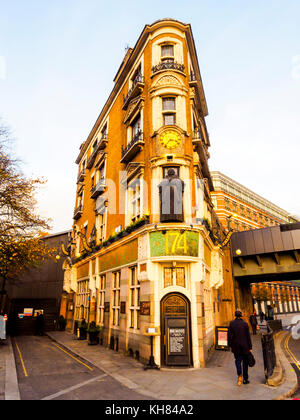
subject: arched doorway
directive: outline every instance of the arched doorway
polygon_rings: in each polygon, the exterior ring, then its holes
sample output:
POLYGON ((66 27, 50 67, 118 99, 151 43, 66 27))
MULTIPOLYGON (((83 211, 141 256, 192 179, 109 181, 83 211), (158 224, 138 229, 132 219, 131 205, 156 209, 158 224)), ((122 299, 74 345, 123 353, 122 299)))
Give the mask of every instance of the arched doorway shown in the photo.
POLYGON ((185 296, 178 293, 171 293, 163 298, 161 302, 161 327, 162 331, 161 338, 161 364, 168 366, 192 366, 192 353, 190 311, 190 302, 185 296))

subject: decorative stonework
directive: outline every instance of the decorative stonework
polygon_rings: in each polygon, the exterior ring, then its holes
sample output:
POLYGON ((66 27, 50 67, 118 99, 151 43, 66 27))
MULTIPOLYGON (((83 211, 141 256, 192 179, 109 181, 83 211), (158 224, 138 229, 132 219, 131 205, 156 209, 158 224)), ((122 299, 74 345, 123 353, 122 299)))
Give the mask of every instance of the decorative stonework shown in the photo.
POLYGON ((136 112, 138 110, 142 108, 144 102, 144 98, 143 98, 140 96, 131 101, 129 105, 123 122, 125 123, 123 124, 129 124, 132 117, 136 112))
POLYGON ((169 75, 167 75, 162 77, 156 82, 155 86, 157 87, 174 85, 177 86, 181 86, 181 84, 177 78, 173 76, 169 75))

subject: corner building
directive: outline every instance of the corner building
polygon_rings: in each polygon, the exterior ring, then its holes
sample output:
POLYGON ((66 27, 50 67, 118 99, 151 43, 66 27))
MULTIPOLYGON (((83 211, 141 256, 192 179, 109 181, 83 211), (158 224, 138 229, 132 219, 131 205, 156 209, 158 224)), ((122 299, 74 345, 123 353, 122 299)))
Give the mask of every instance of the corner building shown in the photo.
POLYGON ((64 263, 65 275, 63 305, 69 328, 83 318, 88 322, 94 321, 101 326, 100 343, 115 351, 120 351, 145 361, 150 357, 150 338, 144 334, 147 328, 157 327, 161 334, 154 337, 154 360, 160 366, 184 366, 203 367, 214 345, 215 325, 222 325, 223 252, 214 242, 211 228, 218 223, 214 213, 210 193, 213 188, 208 163, 210 145, 205 120, 208 113, 191 26, 168 18, 146 26, 133 49, 128 49, 114 80, 114 88, 87 139, 81 146, 77 162, 79 167, 72 239, 69 256, 64 263), (184 183, 181 218, 162 217, 163 199, 159 186, 171 173, 184 183))

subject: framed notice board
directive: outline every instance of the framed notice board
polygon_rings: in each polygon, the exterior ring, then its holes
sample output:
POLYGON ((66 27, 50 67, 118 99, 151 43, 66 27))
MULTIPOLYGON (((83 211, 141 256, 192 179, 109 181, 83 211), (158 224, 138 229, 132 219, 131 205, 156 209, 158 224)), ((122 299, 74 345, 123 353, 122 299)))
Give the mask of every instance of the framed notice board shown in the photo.
POLYGON ((216 337, 216 347, 215 345, 216 350, 230 351, 230 347, 228 345, 228 333, 229 327, 216 327, 216 333, 215 331, 216 337))

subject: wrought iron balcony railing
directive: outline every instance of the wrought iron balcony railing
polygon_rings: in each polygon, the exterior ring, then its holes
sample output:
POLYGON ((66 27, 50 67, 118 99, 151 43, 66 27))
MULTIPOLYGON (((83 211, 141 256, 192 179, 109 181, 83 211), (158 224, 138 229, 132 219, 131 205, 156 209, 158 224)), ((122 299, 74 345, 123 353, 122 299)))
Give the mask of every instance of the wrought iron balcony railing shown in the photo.
POLYGON ((144 140, 144 135, 143 133, 140 129, 135 135, 129 144, 128 144, 124 149, 122 145, 122 154, 121 163, 126 163, 130 161, 143 147, 145 143, 144 140))
POLYGON ((166 70, 175 70, 179 71, 183 73, 185 72, 185 66, 182 64, 180 64, 172 60, 165 60, 163 61, 157 65, 152 67, 152 73, 154 74, 161 71, 166 70))
POLYGON ((78 220, 81 216, 83 212, 83 207, 81 204, 80 206, 76 208, 74 212, 74 217, 72 217, 76 220, 78 220))
POLYGON ((191 72, 189 76, 189 80, 190 84, 195 84, 197 83, 197 79, 195 73, 193 72, 191 72))
POLYGON ((96 146, 90 157, 87 162, 87 166, 86 164, 87 169, 91 169, 94 163, 96 157, 99 151, 104 149, 107 145, 108 141, 107 134, 104 134, 99 142, 96 146))
POLYGON ((79 174, 77 179, 77 183, 82 182, 83 182, 86 174, 86 170, 84 168, 79 174))
POLYGON ((103 178, 91 189, 91 198, 94 199, 95 199, 105 191, 106 185, 106 180, 107 179, 103 178))
POLYGON ((130 100, 136 96, 140 93, 144 86, 144 77, 140 74, 138 74, 134 80, 133 83, 126 96, 124 96, 124 101, 123 106, 124 110, 127 106, 130 100))

